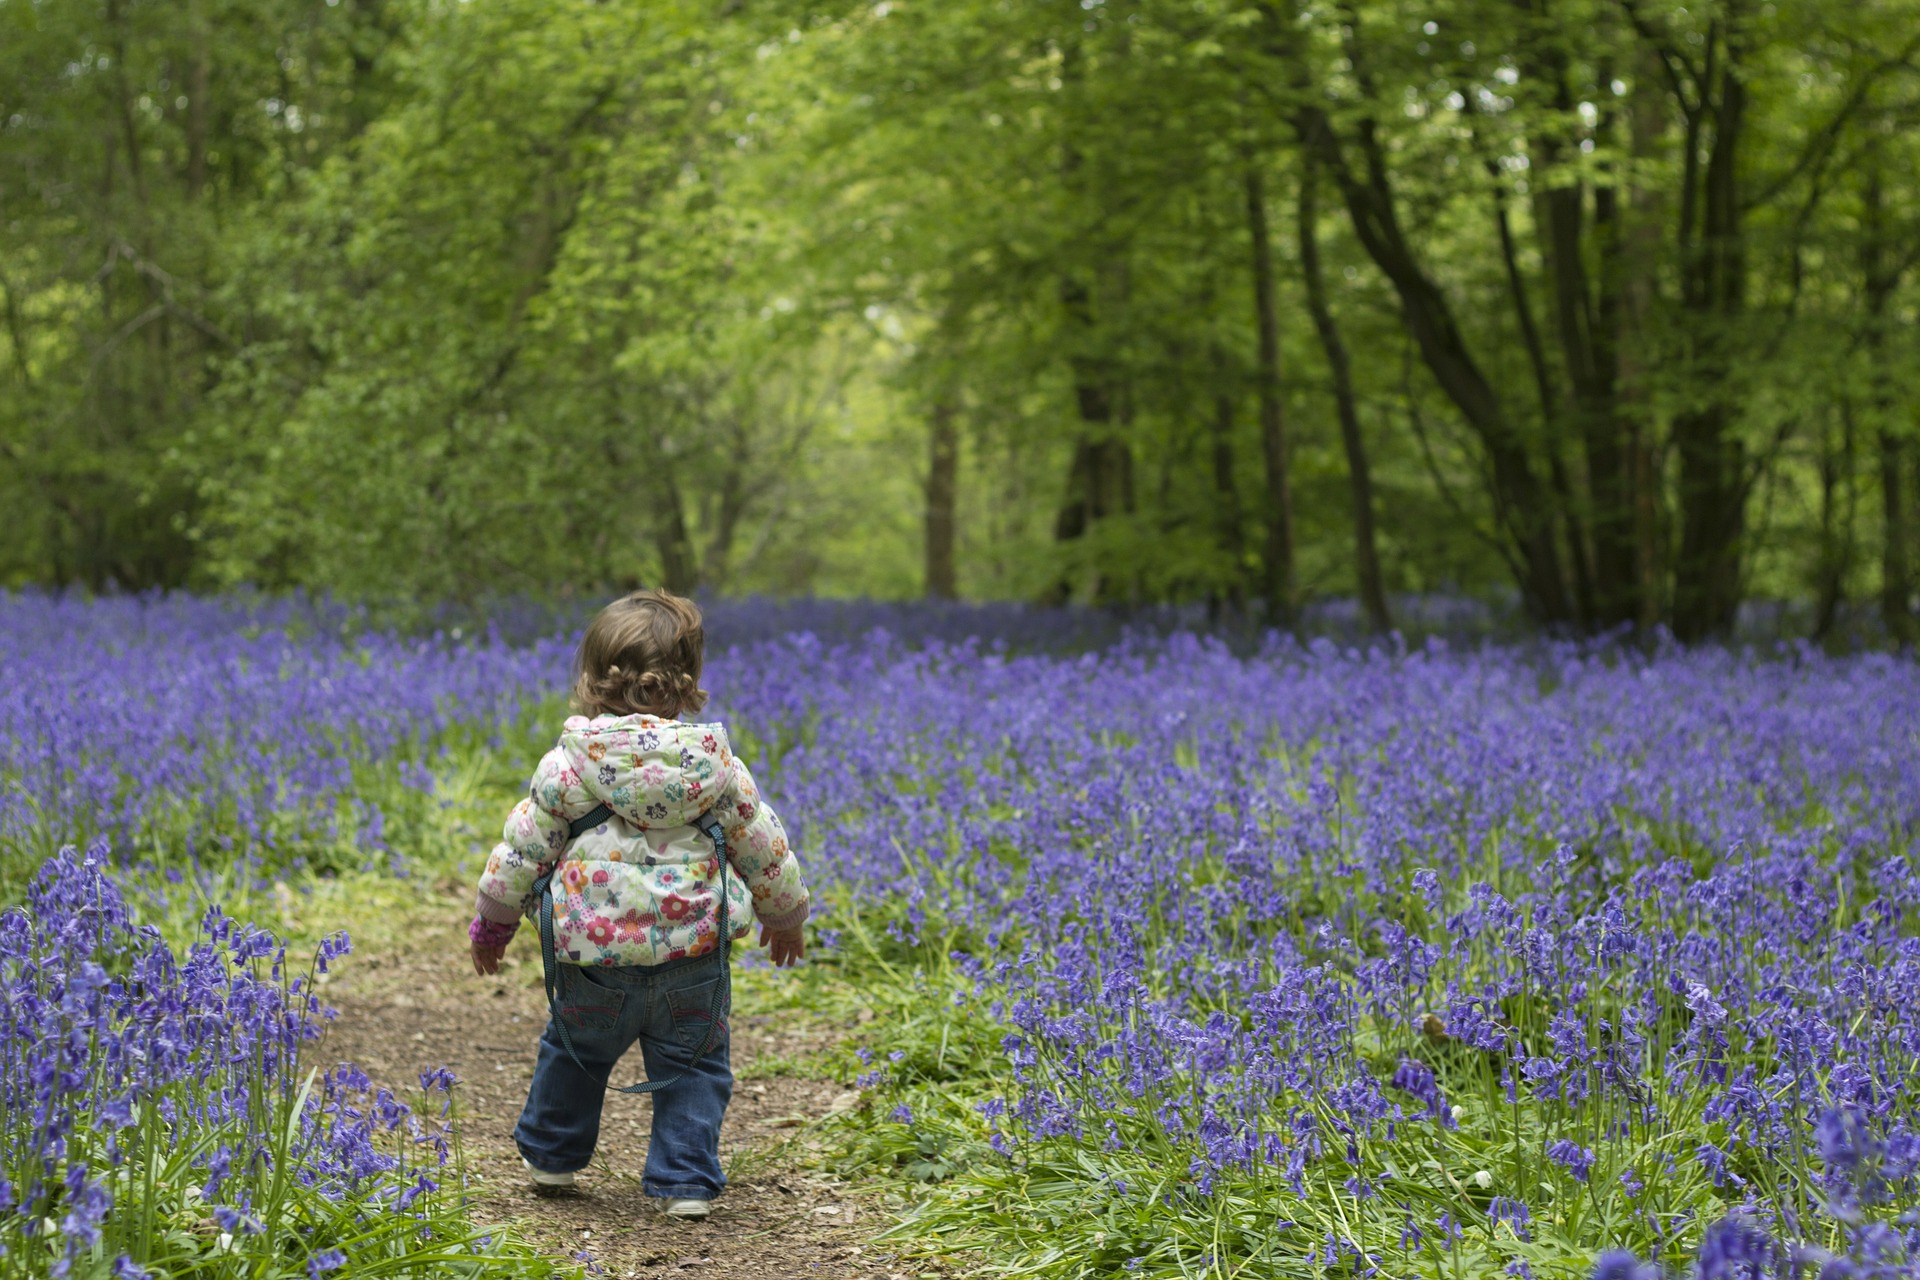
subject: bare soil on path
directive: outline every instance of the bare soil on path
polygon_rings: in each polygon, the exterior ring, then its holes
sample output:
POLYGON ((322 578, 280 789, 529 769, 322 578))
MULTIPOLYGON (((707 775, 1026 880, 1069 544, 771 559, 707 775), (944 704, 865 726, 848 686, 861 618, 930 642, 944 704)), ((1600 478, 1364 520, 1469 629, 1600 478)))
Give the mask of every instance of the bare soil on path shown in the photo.
MULTIPOLYGON (((758 1012, 736 994, 730 1053, 737 1082, 721 1141, 731 1184, 705 1223, 668 1220, 641 1187, 651 1100, 610 1093, 595 1161, 570 1194, 547 1198, 532 1192, 510 1136, 525 1096, 546 1014, 537 951, 519 937, 497 977, 475 976, 466 952, 464 906, 450 896, 437 900, 421 949, 403 954, 353 955, 341 962, 320 994, 338 1015, 307 1057, 314 1066, 353 1062, 402 1098, 417 1097, 419 1072, 445 1066, 457 1073, 456 1104, 468 1170, 476 1180, 478 1221, 513 1223, 524 1238, 564 1260, 584 1250, 612 1277, 700 1277, 704 1280, 886 1280, 907 1275, 870 1237, 886 1224, 873 1199, 804 1164, 804 1150, 794 1140, 807 1124, 857 1100, 842 1083, 792 1071, 850 1029, 786 1012, 758 1012)), ((637 1051, 621 1065, 635 1081, 643 1074, 637 1051)))

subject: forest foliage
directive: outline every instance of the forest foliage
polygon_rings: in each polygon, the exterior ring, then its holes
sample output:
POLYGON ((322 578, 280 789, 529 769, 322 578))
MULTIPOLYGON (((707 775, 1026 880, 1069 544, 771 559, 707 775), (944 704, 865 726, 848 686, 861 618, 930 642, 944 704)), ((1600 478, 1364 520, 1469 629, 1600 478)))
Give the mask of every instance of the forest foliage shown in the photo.
POLYGON ((1728 631, 1743 599, 1801 597, 1816 632, 1862 605, 1898 640, 1915 635, 1920 429, 1913 267, 1920 252, 1920 0, 1344 0, 0 0, 0 502, 0 581, 127 587, 253 585, 445 597, 656 580, 679 589, 1135 601, 1204 599, 1283 622, 1308 598, 1354 594, 1382 627, 1398 591, 1514 591, 1537 621, 1589 630, 1664 623, 1688 639, 1728 631))

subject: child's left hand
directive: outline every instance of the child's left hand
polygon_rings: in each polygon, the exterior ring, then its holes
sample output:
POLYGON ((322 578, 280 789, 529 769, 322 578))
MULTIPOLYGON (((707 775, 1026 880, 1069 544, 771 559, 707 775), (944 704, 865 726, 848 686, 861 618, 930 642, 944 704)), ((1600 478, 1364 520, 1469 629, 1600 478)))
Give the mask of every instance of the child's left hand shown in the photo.
POLYGON ((483 975, 491 975, 497 973, 506 948, 502 946, 488 947, 476 941, 471 943, 471 954, 476 973, 483 975))

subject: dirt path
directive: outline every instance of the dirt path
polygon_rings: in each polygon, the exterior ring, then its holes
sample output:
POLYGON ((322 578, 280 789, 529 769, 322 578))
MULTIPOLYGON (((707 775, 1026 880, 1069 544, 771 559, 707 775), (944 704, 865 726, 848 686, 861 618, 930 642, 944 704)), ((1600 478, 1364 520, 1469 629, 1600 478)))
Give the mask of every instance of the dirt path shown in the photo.
MULTIPOLYGON (((699 1277, 703 1280, 885 1279, 907 1275, 868 1238, 885 1223, 873 1206, 823 1174, 806 1170, 791 1140, 804 1124, 856 1099, 837 1082, 790 1073, 793 1063, 831 1044, 845 1029, 757 1011, 738 998, 732 1026, 732 1062, 738 1081, 721 1140, 731 1184, 706 1223, 667 1220, 640 1187, 651 1101, 642 1097, 610 1095, 595 1163, 570 1196, 535 1198, 527 1184, 510 1134, 523 1102, 545 1016, 537 952, 519 938, 498 977, 476 977, 464 952, 465 912, 448 903, 441 952, 349 957, 321 993, 339 1016, 309 1058, 321 1066, 351 1060, 404 1097, 415 1095, 420 1070, 450 1066, 462 1081, 456 1093, 469 1169, 481 1179, 480 1218, 517 1223, 524 1237, 564 1258, 585 1250, 611 1277, 699 1277)), ((635 1080, 641 1073, 637 1052, 629 1058, 635 1080)))

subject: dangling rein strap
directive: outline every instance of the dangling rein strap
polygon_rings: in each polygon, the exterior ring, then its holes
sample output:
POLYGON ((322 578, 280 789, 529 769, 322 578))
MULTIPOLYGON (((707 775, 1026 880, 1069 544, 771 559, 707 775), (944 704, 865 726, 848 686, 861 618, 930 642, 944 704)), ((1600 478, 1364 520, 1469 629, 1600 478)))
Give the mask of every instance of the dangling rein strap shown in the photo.
MULTIPOLYGON (((720 870, 717 918, 721 974, 714 987, 706 1036, 691 1060, 696 1062, 710 1050, 722 1024, 730 996, 730 929, 728 903, 728 864, 723 829, 711 813, 699 816, 693 825, 712 842, 720 870)), ((552 880, 561 860, 557 857, 551 868, 534 883, 533 890, 538 896, 538 917, 545 987, 551 1018, 565 1050, 582 1071, 591 1074, 577 1054, 558 1002, 558 963, 554 938, 552 880)), ((569 842, 615 816, 615 811, 603 802, 569 824, 569 842)), ((638 1095, 661 1090, 679 1081, 688 1071, 684 1068, 664 1080, 647 1080, 615 1091, 638 1095)))

